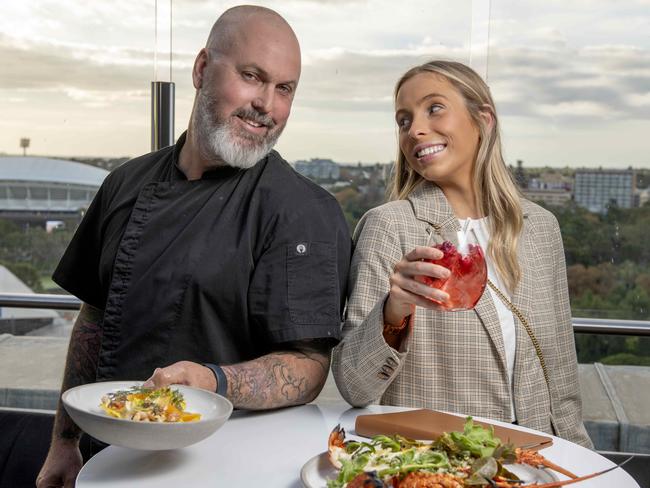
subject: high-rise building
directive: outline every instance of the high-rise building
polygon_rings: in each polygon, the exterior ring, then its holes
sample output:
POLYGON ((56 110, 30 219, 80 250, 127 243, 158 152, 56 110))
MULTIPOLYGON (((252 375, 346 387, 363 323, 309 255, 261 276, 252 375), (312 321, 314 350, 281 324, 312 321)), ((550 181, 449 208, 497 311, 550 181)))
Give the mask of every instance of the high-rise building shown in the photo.
POLYGON ((574 199, 576 203, 592 212, 603 213, 612 205, 623 208, 632 208, 634 204, 634 199, 636 184, 636 176, 633 169, 621 170, 587 169, 576 170, 574 185, 574 199))

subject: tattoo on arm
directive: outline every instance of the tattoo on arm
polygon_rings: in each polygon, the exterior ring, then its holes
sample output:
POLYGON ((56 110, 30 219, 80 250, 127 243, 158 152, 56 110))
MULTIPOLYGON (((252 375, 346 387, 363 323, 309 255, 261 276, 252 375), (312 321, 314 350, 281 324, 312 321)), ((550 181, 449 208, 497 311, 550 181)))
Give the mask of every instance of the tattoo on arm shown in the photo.
MULTIPOLYGON (((83 303, 72 330, 67 356, 61 392, 73 387, 90 382, 95 381, 101 340, 101 322, 103 311, 83 303)), ((81 436, 81 431, 66 413, 60 400, 59 402, 52 437, 61 439, 76 440, 81 436)))
POLYGON ((286 351, 274 352, 251 361, 235 365, 222 366, 228 380, 228 397, 236 408, 253 409, 275 408, 306 403, 313 400, 318 394, 324 385, 329 369, 331 341, 325 339, 294 342, 289 344, 286 351))

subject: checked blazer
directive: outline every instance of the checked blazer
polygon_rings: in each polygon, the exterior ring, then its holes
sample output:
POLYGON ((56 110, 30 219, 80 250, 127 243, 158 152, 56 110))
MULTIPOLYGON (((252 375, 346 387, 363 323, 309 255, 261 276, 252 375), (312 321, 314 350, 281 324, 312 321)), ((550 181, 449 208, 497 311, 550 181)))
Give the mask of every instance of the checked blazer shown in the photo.
MULTIPOLYGON (((389 277, 396 263, 414 247, 426 245, 430 234, 459 229, 459 224, 441 189, 433 183, 425 181, 414 190, 407 200, 389 202, 366 213, 359 223, 354 235, 355 247, 349 281, 349 296, 342 340, 333 351, 332 368, 337 385, 342 395, 352 406, 364 406, 371 403, 436 409, 506 421, 511 421, 511 391, 508 379, 504 343, 497 312, 490 293, 486 290, 473 311, 447 312, 417 308, 411 322, 412 332, 397 352, 383 340, 383 306, 389 290, 389 277)), ((523 277, 512 295, 512 301, 527 319, 541 346, 550 376, 550 391, 546 384, 541 366, 532 343, 521 323, 515 317, 516 349, 512 391, 516 417, 518 424, 553 434, 588 447, 593 447, 582 422, 581 401, 562 242, 558 223, 551 213, 522 198, 524 225, 518 244, 518 257, 523 277)))

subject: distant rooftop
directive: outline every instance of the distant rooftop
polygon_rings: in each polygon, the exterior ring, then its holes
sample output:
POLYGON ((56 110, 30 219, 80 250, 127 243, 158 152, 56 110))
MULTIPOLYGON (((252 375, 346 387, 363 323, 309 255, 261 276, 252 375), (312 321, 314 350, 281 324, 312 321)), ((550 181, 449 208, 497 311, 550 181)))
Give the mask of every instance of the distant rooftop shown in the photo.
POLYGON ((106 170, 89 165, 72 161, 39 157, 31 157, 13 156, 11 157, 0 157, 0 181, 21 181, 54 183, 83 185, 99 187, 108 174, 106 170))

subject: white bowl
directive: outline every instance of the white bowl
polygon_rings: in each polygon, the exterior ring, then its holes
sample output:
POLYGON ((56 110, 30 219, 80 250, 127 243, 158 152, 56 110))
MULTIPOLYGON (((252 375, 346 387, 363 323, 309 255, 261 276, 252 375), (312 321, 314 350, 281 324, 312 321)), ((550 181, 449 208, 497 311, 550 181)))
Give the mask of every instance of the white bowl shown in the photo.
POLYGON ((93 383, 72 388, 63 393, 62 400, 66 410, 74 422, 85 432, 99 440, 109 444, 144 450, 167 450, 185 447, 201 441, 215 432, 231 415, 233 407, 230 401, 216 393, 181 385, 172 385, 173 389, 179 390, 185 398, 187 411, 201 414, 201 419, 195 422, 173 423, 143 422, 115 418, 106 414, 100 407, 101 398, 109 392, 128 389, 134 386, 141 386, 142 382, 122 382, 93 383))

